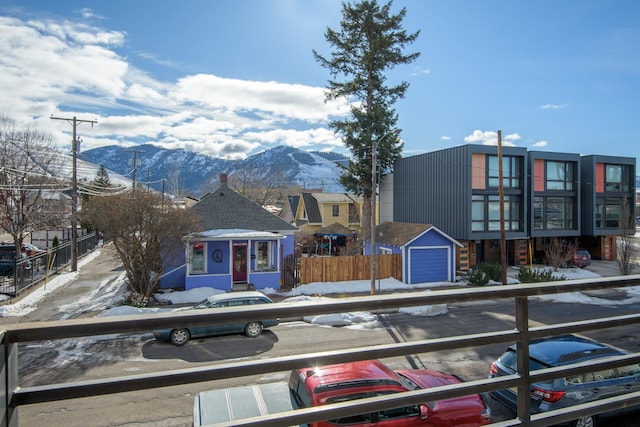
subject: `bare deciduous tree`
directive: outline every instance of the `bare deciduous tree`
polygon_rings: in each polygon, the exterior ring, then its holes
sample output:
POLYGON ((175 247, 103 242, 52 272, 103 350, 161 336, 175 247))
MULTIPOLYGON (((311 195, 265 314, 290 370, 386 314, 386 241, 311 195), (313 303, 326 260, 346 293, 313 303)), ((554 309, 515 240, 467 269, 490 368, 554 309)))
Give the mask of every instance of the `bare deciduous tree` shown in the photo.
POLYGON ((62 225, 63 218, 70 218, 65 212, 65 202, 61 196, 62 191, 69 188, 69 183, 57 176, 65 163, 62 155, 56 148, 53 139, 50 135, 39 130, 32 124, 19 124, 6 116, 0 116, 0 227, 14 238, 17 254, 21 253, 20 247, 27 233, 32 230, 62 225))
POLYGON ((265 176, 258 170, 251 167, 247 167, 237 171, 229 177, 229 186, 242 195, 263 207, 270 204, 281 206, 283 205, 287 196, 293 190, 287 182, 282 172, 269 173, 265 176))
POLYGON ((638 256, 640 249, 634 241, 635 223, 632 205, 626 197, 622 202, 621 209, 620 228, 616 243, 616 260, 621 274, 628 275, 632 273, 635 267, 634 261, 638 256))
POLYGON ((545 259, 548 264, 553 267, 554 271, 557 271, 559 267, 565 265, 571 261, 578 246, 576 243, 566 241, 557 237, 551 237, 545 251, 545 259))
POLYGON ((148 298, 157 288, 165 265, 175 261, 184 251, 182 237, 195 229, 196 220, 193 212, 164 202, 161 196, 145 191, 136 191, 122 195, 99 197, 94 197, 83 212, 84 218, 94 224, 113 240, 116 252, 123 263, 134 302, 139 305, 146 305, 148 298))

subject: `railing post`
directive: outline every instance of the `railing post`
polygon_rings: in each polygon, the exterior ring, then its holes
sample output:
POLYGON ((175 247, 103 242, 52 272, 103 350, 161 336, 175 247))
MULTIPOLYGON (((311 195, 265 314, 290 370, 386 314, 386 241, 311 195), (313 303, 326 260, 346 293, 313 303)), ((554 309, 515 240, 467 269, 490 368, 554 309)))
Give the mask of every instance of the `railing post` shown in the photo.
POLYGON ((531 404, 530 397, 530 374, 529 351, 529 322, 528 301, 528 297, 515 297, 515 312, 516 328, 520 334, 516 344, 517 366, 517 373, 523 379, 518 387, 517 402, 517 416, 524 425, 529 425, 531 404))
POLYGON ((0 401, 2 408, 2 417, 0 421, 0 426, 5 427, 18 427, 18 409, 11 406, 11 401, 13 397, 13 391, 17 387, 18 375, 18 344, 10 344, 8 345, 4 343, 5 336, 5 332, 0 332, 0 340, 2 347, 3 356, 0 363, 2 363, 0 380, 2 383, 2 387, 0 391, 3 395, 0 401))

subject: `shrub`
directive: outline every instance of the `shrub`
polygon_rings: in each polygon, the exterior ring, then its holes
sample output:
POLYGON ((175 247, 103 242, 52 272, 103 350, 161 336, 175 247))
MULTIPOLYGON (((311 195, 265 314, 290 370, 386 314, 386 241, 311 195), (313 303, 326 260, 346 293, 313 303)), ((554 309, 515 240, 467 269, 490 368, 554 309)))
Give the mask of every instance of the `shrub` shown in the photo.
POLYGON ((527 266, 520 266, 518 274, 516 277, 521 283, 533 283, 555 281, 566 280, 566 277, 563 275, 557 277, 553 275, 553 271, 548 269, 532 269, 527 266))
POLYGON ((488 263, 482 262, 478 265, 478 269, 486 274, 490 280, 497 282, 501 282, 502 278, 502 269, 500 264, 496 263, 488 263))
POLYGON ((500 264, 482 262, 475 267, 469 270, 463 278, 468 284, 475 286, 484 286, 490 281, 501 282, 502 278, 502 270, 500 264))
POLYGON ((467 271, 464 277, 465 282, 470 285, 475 286, 482 286, 486 285, 489 281, 489 276, 483 271, 478 268, 472 268, 467 271))

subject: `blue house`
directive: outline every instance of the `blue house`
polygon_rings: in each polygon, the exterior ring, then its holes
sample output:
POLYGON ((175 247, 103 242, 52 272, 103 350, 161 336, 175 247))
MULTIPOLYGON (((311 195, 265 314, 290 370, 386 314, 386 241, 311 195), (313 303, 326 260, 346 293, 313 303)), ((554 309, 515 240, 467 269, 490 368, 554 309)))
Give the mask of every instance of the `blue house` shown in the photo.
POLYGON ((268 288, 279 289, 285 257, 294 253, 294 233, 298 229, 228 187, 226 174, 220 174, 220 186, 213 192, 207 194, 191 207, 199 219, 199 231, 195 231, 184 237, 185 249, 184 258, 172 267, 166 268, 160 283, 160 288, 179 288, 187 290, 199 287, 210 287, 227 291, 251 288, 258 290, 268 288))
MULTIPOLYGON (((397 222, 384 222, 377 227, 376 251, 381 254, 402 254, 403 282, 409 284, 443 281, 455 281, 456 273, 456 246, 461 247, 461 244, 431 224, 417 224, 397 222)), ((370 254, 370 243, 366 243, 365 248, 365 254, 370 254)))

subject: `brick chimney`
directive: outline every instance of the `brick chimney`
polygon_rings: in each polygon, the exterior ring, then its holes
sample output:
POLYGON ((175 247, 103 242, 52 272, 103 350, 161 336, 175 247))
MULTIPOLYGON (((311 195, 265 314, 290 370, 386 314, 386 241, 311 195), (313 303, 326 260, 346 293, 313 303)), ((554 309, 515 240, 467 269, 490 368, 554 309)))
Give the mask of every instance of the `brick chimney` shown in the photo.
POLYGON ((227 184, 227 180, 228 176, 227 173, 221 173, 219 177, 220 183, 225 185, 227 184))

